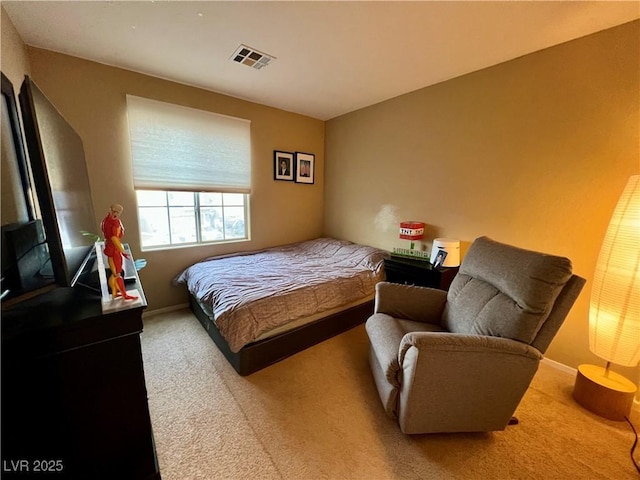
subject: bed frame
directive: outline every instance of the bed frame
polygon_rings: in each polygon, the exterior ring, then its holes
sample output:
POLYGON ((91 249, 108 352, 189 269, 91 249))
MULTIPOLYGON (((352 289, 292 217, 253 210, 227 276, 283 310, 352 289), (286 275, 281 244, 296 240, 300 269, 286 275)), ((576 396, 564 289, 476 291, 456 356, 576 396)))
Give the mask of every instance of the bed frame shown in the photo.
POLYGON ((285 332, 275 336, 251 343, 245 346, 237 353, 232 352, 227 343, 210 317, 201 307, 198 301, 190 294, 190 307, 211 338, 240 376, 248 375, 284 359, 292 355, 361 324, 373 313, 373 300, 364 303, 285 332))

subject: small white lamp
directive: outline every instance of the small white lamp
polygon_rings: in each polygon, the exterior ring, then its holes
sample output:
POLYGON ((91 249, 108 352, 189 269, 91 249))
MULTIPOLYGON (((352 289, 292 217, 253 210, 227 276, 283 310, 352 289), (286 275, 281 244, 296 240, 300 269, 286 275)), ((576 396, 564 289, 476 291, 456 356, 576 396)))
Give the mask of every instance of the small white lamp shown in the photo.
POLYGON ((575 400, 589 410, 608 419, 622 420, 629 415, 637 386, 625 377, 610 370, 610 363, 632 367, 637 365, 640 360, 640 174, 630 178, 615 208, 598 257, 591 293, 589 316, 590 351, 607 361, 606 367, 579 365, 573 393, 575 400))

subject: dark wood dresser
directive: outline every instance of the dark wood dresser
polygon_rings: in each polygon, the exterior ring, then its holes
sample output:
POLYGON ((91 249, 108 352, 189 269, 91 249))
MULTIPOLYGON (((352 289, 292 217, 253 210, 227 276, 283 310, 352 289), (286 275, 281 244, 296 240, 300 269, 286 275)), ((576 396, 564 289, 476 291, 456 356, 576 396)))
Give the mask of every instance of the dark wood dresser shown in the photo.
POLYGON ((137 289, 140 295, 140 301, 127 304, 119 299, 120 306, 103 315, 102 295, 84 287, 58 288, 2 310, 2 478, 160 479, 149 413, 141 351, 142 313, 147 303, 138 278, 136 283, 127 285, 127 289, 137 289))

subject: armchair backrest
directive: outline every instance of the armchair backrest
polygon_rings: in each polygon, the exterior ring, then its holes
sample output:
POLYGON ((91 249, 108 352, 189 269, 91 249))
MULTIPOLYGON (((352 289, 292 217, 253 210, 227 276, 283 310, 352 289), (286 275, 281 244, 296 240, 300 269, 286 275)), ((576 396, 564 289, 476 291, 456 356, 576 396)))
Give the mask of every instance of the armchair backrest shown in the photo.
POLYGON ((555 301, 553 309, 546 320, 542 325, 539 331, 531 345, 542 353, 545 353, 548 347, 560 328, 565 319, 586 282, 584 278, 573 274, 565 285, 555 301))
POLYGON ((562 323, 584 284, 584 280, 572 274, 572 265, 568 258, 544 254, 496 242, 486 237, 480 237, 474 241, 463 261, 457 276, 452 283, 447 296, 447 303, 441 321, 443 327, 455 333, 475 334, 504 337, 530 344, 544 352, 562 323))

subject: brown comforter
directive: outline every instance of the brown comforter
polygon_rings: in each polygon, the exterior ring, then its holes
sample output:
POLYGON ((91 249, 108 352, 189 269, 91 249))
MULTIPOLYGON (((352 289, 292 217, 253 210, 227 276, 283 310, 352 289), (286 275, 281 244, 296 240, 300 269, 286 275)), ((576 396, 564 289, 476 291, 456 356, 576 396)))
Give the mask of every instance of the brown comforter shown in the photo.
POLYGON ((382 261, 389 253, 376 248, 328 238, 319 239, 252 252, 206 259, 187 268, 175 279, 175 283, 185 283, 190 293, 212 309, 216 325, 227 341, 232 351, 236 352, 265 332, 294 320, 348 304, 372 295, 376 283, 383 279, 382 261))

